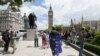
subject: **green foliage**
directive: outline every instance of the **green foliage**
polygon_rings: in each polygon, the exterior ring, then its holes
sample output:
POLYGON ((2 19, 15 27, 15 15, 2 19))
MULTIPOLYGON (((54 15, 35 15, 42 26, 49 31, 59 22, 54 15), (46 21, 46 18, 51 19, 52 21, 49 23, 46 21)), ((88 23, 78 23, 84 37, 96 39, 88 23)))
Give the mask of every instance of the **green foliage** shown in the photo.
MULTIPOLYGON (((55 25, 56 30, 60 32, 62 31, 62 25, 55 25)), ((51 30, 50 29, 46 29, 45 32, 49 32, 50 34, 51 30)))
POLYGON ((97 35, 95 36, 100 35, 100 32, 96 32, 95 35, 97 35))
POLYGON ((25 1, 21 0, 0 0, 0 5, 4 5, 8 3, 9 1, 10 4, 8 5, 10 5, 12 10, 15 11, 19 11, 19 7, 21 6, 23 2, 31 2, 36 0, 23 0, 25 1), (15 7, 16 5, 17 7, 18 8, 15 7))
POLYGON ((15 5, 19 6, 18 7, 22 4, 22 0, 15 0, 15 5))
POLYGON ((60 32, 62 31, 62 25, 56 25, 56 30, 60 32))
POLYGON ((88 25, 85 27, 85 29, 88 33, 89 32, 91 27, 88 25))
MULTIPOLYGON (((0 0, 0 5, 3 5, 8 3, 9 2, 10 2, 10 6, 15 6, 15 5, 19 7, 22 5, 22 0, 0 0)), ((24 0, 24 2, 31 2, 35 0, 33 0, 24 0)))
POLYGON ((92 43, 90 42, 94 39, 87 39, 85 41, 88 43, 92 43))
POLYGON ((89 39, 85 41, 89 42, 87 43, 91 43, 92 39, 89 39))
POLYGON ((92 44, 100 46, 100 35, 96 35, 92 42, 91 41, 92 44))
POLYGON ((44 31, 50 33, 51 30, 49 29, 47 29, 44 31))
POLYGON ((85 43, 84 46, 85 49, 94 53, 98 55, 100 55, 100 46, 93 45, 88 43, 85 43))
POLYGON ((79 41, 75 43, 79 46, 80 42, 79 44, 79 41))

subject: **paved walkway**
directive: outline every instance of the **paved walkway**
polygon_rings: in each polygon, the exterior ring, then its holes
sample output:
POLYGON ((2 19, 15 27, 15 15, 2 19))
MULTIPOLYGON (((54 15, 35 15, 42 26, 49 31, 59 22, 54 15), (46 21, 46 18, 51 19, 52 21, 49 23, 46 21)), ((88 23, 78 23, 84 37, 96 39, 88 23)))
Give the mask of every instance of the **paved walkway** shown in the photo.
MULTIPOLYGON (((14 54, 8 53, 10 54, 2 54, 3 47, 2 49, 0 46, 0 56, 52 56, 50 48, 44 49, 41 48, 41 46, 41 42, 42 44, 41 39, 39 39, 39 45, 40 47, 36 48, 34 46, 34 41, 19 41, 19 43, 17 43, 17 49, 15 53, 14 54)), ((71 47, 70 46, 66 46, 63 42, 63 47, 62 45, 63 51, 60 55, 61 56, 78 56, 78 51, 77 51, 71 47)), ((12 48, 11 49, 10 47, 9 52, 12 52, 12 48)))

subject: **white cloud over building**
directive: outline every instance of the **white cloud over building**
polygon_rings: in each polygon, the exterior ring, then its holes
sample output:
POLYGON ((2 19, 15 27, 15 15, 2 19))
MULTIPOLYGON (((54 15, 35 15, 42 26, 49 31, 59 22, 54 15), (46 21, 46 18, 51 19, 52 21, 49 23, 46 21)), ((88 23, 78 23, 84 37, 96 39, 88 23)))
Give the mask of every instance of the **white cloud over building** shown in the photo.
POLYGON ((58 24, 69 25, 70 23, 71 18, 74 19, 76 19, 76 22, 79 22, 81 20, 82 14, 85 20, 98 20, 100 17, 100 0, 43 0, 42 4, 39 6, 33 5, 35 4, 28 6, 24 4, 24 5, 20 8, 23 15, 24 12, 28 14, 27 15, 31 12, 35 11, 33 12, 38 16, 36 17, 40 17, 36 19, 38 19, 37 24, 39 29, 45 29, 46 28, 46 24, 48 24, 48 19, 47 14, 48 16, 48 11, 50 4, 53 8, 54 16, 54 24, 58 24))

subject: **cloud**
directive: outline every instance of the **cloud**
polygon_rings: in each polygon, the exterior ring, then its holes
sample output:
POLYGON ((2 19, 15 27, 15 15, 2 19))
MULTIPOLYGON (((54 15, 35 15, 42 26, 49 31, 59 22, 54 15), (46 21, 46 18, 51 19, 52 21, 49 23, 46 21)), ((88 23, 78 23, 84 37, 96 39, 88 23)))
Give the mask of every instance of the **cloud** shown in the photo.
POLYGON ((81 20, 82 15, 84 18, 84 20, 95 20, 93 19, 98 20, 100 16, 99 17, 100 13, 100 6, 99 8, 100 4, 100 0, 58 0, 60 1, 56 0, 43 0, 43 1, 40 6, 32 5, 31 3, 30 8, 30 10, 27 6, 23 5, 25 6, 21 11, 25 12, 26 10, 28 14, 29 13, 34 11, 38 18, 38 23, 37 24, 40 29, 41 29, 42 25, 44 30, 46 27, 46 25, 48 21, 48 14, 49 6, 51 5, 53 9, 54 15, 54 19, 53 17, 54 21, 54 24, 62 24, 68 26, 66 25, 70 25, 70 21, 72 17, 73 21, 75 18, 76 21, 74 22, 80 22, 81 20), (24 11, 22 10, 27 9, 24 11))
POLYGON ((27 15, 28 16, 31 11, 31 9, 30 9, 26 6, 24 6, 20 8, 21 14, 23 16, 25 12, 27 15))
POLYGON ((43 30, 48 28, 47 23, 47 21, 45 20, 41 21, 43 22, 38 21, 36 22, 39 30, 41 30, 39 29, 43 30))
POLYGON ((33 12, 38 16, 43 15, 48 13, 46 9, 40 6, 31 6, 31 8, 30 8, 32 12, 33 12))

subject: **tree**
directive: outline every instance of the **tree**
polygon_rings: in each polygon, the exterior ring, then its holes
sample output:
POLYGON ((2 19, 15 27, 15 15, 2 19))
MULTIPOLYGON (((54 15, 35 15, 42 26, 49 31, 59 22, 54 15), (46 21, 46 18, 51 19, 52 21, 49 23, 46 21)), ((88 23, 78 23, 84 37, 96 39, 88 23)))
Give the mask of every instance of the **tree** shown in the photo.
POLYGON ((91 28, 88 24, 85 28, 86 31, 89 32, 91 28))
POLYGON ((28 2, 32 2, 34 0, 23 0, 25 1, 21 0, 0 0, 0 5, 3 5, 8 3, 9 1, 10 5, 10 6, 15 5, 19 7, 21 4, 22 6, 22 3, 27 1, 28 2))
POLYGON ((62 31, 62 25, 56 25, 56 30, 60 32, 62 31))
POLYGON ((46 29, 45 32, 50 33, 51 30, 50 29, 46 29))
MULTIPOLYGON (((62 25, 55 25, 56 30, 59 32, 63 31, 62 30, 62 25)), ((43 31, 50 33, 51 31, 51 29, 46 29, 43 31)))
MULTIPOLYGON (((91 42, 92 44, 100 46, 100 35, 96 35, 95 37, 91 42)), ((100 33, 100 32, 99 31, 99 33, 100 33)))
POLYGON ((23 2, 31 2, 35 0, 0 0, 0 5, 4 5, 8 3, 11 3, 9 4, 11 7, 11 9, 15 10, 16 9, 15 6, 20 7, 21 6, 23 2))

